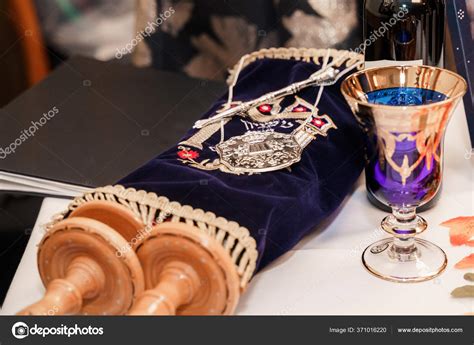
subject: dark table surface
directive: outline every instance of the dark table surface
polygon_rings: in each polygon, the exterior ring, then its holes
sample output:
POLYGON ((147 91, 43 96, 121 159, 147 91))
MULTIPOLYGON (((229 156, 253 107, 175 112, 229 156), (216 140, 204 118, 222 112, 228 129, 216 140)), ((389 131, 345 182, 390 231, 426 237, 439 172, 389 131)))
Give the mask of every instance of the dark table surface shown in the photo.
POLYGON ((0 170, 23 174, 92 187, 113 183, 177 142, 192 125, 226 89, 225 84, 195 79, 183 75, 149 69, 140 69, 117 62, 101 62, 77 56, 66 62, 52 73, 43 81, 0 110, 0 148, 7 148, 26 130, 52 109, 57 109, 57 114, 37 129, 34 136, 28 138, 11 154, 0 160, 0 170))

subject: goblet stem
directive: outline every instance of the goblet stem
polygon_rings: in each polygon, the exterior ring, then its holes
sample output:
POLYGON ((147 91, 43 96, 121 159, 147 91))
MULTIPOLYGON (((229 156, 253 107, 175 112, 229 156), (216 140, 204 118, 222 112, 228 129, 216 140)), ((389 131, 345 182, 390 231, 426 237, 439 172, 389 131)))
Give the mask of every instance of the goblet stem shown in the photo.
POLYGON ((411 261, 415 260, 418 256, 419 252, 418 252, 414 238, 412 237, 405 239, 395 237, 392 245, 390 248, 389 253, 389 257, 400 262, 404 262, 411 261))
POLYGON ((387 216, 382 222, 382 227, 385 231, 394 236, 393 242, 389 250, 388 254, 390 258, 399 262, 404 262, 416 260, 420 256, 420 251, 418 251, 414 237, 418 234, 427 229, 427 222, 421 217, 416 214, 416 207, 410 207, 408 208, 392 208, 392 215, 387 216))
MULTIPOLYGON (((388 216, 382 221, 381 226, 383 230, 399 239, 404 240, 408 240, 409 238, 419 234, 426 230, 427 226, 426 220, 420 216, 416 214, 416 207, 402 208, 398 208, 392 207, 392 214, 388 216)), ((402 243, 401 247, 407 247, 406 241, 402 243)))
POLYGON ((400 208, 395 208, 395 207, 391 209, 394 216, 395 218, 401 222, 408 222, 413 221, 416 217, 416 208, 414 207, 400 208))
POLYGON ((419 282, 428 280, 433 278, 440 274, 445 268, 447 263, 447 259, 445 253, 437 246, 429 242, 415 237, 427 228, 427 223, 423 218, 416 214, 416 207, 392 207, 392 214, 385 217, 381 225, 384 230, 393 237, 381 240, 367 247, 363 254, 362 260, 364 265, 370 272, 378 277, 388 280, 398 282, 419 282))

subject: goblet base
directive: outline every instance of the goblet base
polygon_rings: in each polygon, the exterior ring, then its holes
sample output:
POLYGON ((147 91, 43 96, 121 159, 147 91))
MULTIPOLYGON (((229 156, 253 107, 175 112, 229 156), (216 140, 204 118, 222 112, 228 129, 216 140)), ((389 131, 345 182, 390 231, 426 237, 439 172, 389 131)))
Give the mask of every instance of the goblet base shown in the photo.
POLYGON ((388 238, 376 242, 366 248, 362 255, 362 261, 365 268, 374 275, 382 279, 394 282, 406 283, 427 281, 436 277, 444 271, 447 265, 447 258, 445 252, 438 246, 428 241, 417 238, 413 239, 414 243, 414 248, 409 252, 405 251, 401 253, 395 242, 398 239, 388 238))

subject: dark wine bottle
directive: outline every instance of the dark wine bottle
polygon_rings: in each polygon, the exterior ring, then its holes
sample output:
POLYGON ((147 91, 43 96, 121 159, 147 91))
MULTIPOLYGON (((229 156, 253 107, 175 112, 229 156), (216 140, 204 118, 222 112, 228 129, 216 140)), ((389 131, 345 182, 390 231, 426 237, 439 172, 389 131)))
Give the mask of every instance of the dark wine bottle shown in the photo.
MULTIPOLYGON (((444 0, 364 0, 364 41, 359 49, 364 51, 366 68, 395 65, 425 65, 444 68, 445 20, 446 5, 444 0)), ((379 201, 368 190, 368 197, 372 204, 390 213, 391 209, 379 201)), ((419 208, 420 212, 429 209, 435 205, 441 195, 441 187, 432 200, 419 208)))
POLYGON ((444 67, 445 21, 445 0, 364 0, 364 45, 366 68, 387 65, 425 65, 439 67, 444 67))

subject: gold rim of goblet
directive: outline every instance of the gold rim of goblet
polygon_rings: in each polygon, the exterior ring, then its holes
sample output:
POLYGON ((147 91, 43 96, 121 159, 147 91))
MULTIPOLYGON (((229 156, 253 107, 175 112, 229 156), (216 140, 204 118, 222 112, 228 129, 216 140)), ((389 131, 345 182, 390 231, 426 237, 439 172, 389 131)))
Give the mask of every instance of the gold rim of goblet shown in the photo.
MULTIPOLYGON (((399 65, 397 66, 375 67, 365 69, 354 73, 345 78, 341 85, 341 91, 344 96, 358 104, 375 108, 381 109, 408 108, 416 110, 419 109, 425 109, 434 107, 438 107, 442 105, 448 104, 454 100, 463 97, 467 91, 467 82, 462 76, 452 71, 446 69, 423 65, 399 65), (355 79, 361 75, 368 73, 375 70, 380 71, 398 69, 404 70, 413 69, 413 68, 443 72, 451 75, 459 80, 463 84, 463 88, 456 94, 442 101, 429 104, 404 106, 376 104, 356 98, 346 92, 345 89, 350 87, 349 83, 351 79, 355 79)), ((400 85, 392 87, 404 87, 400 85)), ((382 90, 381 88, 376 90, 382 90)), ((361 91, 365 93, 362 89, 361 91)))

